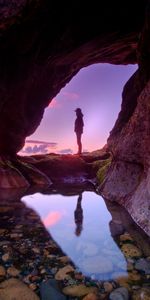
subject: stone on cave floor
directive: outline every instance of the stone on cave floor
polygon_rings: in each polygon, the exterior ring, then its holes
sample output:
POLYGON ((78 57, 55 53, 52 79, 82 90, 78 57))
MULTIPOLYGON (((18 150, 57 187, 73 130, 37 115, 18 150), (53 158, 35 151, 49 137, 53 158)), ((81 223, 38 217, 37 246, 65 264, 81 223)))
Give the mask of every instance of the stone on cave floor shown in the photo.
POLYGON ((125 256, 125 257, 129 258, 127 257, 141 257, 142 255, 142 253, 140 249, 136 246, 135 245, 126 243, 127 244, 123 244, 121 248, 121 249, 125 256))
POLYGON ((139 290, 133 292, 132 299, 133 300, 150 300, 150 288, 142 288, 138 289, 139 290))
POLYGON ((65 295, 63 295, 60 291, 58 284, 58 282, 54 279, 49 279, 48 281, 44 282, 42 282, 40 286, 40 290, 41 300, 48 300, 52 299, 53 300, 53 299, 60 300, 67 300, 65 295))
POLYGON ((118 288, 110 293, 109 298, 111 300, 128 300, 129 298, 129 294, 128 289, 124 288, 126 287, 121 287, 119 288, 118 288))
POLYGON ((135 269, 138 270, 142 271, 146 274, 148 274, 146 275, 150 274, 150 260, 149 260, 145 258, 141 258, 137 260, 135 264, 135 269))
POLYGON ((86 295, 90 293, 90 292, 93 293, 97 294, 98 293, 98 289, 95 287, 88 287, 82 284, 83 285, 78 284, 80 285, 75 285, 64 287, 63 290, 62 290, 65 295, 73 297, 81 297, 86 295))
POLYGON ((5 300, 30 300, 39 300, 39 297, 26 285, 22 282, 20 280, 11 278, 11 279, 6 280, 1 283, 0 284, 0 299, 5 300))

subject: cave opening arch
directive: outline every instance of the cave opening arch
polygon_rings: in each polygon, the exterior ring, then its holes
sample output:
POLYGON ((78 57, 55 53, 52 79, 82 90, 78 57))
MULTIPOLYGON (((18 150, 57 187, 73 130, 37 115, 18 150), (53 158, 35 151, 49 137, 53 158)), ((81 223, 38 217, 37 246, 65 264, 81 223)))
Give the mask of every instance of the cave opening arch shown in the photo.
POLYGON ((42 154, 50 152, 54 152, 62 154, 73 154, 77 151, 76 140, 74 133, 74 123, 75 115, 74 111, 76 107, 81 107, 84 114, 84 132, 82 137, 83 147, 83 152, 88 152, 100 149, 107 143, 107 139, 116 121, 121 108, 122 96, 122 91, 125 84, 136 70, 138 65, 118 66, 107 64, 94 64, 80 70, 50 103, 45 110, 41 123, 35 132, 30 136, 26 140, 25 146, 20 153, 25 155, 42 154))

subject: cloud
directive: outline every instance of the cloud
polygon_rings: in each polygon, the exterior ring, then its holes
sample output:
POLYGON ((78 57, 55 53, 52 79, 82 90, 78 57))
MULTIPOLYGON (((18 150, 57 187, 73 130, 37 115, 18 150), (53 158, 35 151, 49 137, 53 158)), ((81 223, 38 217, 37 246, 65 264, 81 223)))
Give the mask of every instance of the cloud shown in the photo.
POLYGON ((79 94, 72 92, 62 92, 62 93, 66 98, 66 100, 77 100, 79 98, 79 94))
POLYGON ((56 98, 53 98, 48 106, 48 108, 52 108, 50 109, 57 108, 61 108, 61 105, 56 98))
POLYGON ((26 146, 20 151, 23 153, 32 155, 30 154, 45 154, 49 152, 49 148, 55 149, 57 145, 57 143, 53 142, 40 141, 36 140, 27 140, 26 143, 27 144, 29 143, 30 145, 28 146, 24 145, 26 146), (33 144, 35 145, 32 146, 32 144, 33 144))
POLYGON ((73 154, 73 150, 69 148, 67 149, 63 149, 57 152, 60 154, 73 154))
POLYGON ((47 148, 48 146, 44 144, 42 145, 38 145, 40 146, 34 145, 32 148, 31 146, 25 147, 26 148, 22 150, 23 153, 30 154, 35 154, 40 153, 45 154, 49 151, 48 150, 47 148))
POLYGON ((56 97, 52 99, 49 105, 48 104, 48 108, 53 109, 53 108, 57 108, 57 109, 61 108, 66 101, 67 101, 67 102, 71 100, 72 101, 73 99, 73 101, 78 99, 79 98, 79 94, 72 92, 68 92, 64 91, 66 92, 61 92, 61 96, 60 97, 58 93, 58 97, 62 98, 58 100, 56 97))
POLYGON ((63 215, 63 214, 58 211, 52 211, 54 212, 50 212, 43 220, 44 225, 47 227, 53 226, 54 225, 59 222, 63 215))
POLYGON ((57 143, 55 142, 39 141, 40 140, 26 140, 26 143, 34 144, 38 144, 47 145, 47 146, 55 148, 57 145, 57 143))

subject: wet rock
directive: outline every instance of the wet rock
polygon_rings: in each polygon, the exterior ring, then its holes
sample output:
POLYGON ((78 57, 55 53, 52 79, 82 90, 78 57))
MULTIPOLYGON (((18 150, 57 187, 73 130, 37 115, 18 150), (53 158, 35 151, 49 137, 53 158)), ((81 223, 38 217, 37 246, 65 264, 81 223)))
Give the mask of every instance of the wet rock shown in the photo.
POLYGON ((33 291, 37 289, 37 285, 33 283, 32 283, 29 285, 30 289, 34 290, 33 291))
POLYGON ((96 294, 98 293, 98 289, 95 287, 87 287, 83 285, 73 285, 75 286, 71 285, 73 286, 68 286, 64 288, 63 289, 63 293, 68 296, 75 297, 81 297, 86 295, 90 293, 94 293, 96 294))
POLYGON ((10 244, 10 241, 4 240, 0 242, 0 247, 2 247, 10 244))
POLYGON ((16 269, 16 268, 12 266, 7 269, 7 274, 13 277, 15 277, 19 275, 20 274, 20 270, 16 269))
POLYGON ((0 183, 0 188, 5 188, 3 189, 12 188, 27 188, 29 187, 29 183, 28 182, 20 172, 12 167, 5 169, 5 166, 3 170, 1 167, 0 172, 0 176, 1 180, 0 183))
POLYGON ((83 280, 85 276, 80 272, 78 273, 79 272, 75 273, 75 279, 78 280, 83 280))
POLYGON ((40 249, 36 247, 33 247, 32 250, 35 254, 40 254, 40 249))
POLYGON ((2 229, 1 227, 0 231, 0 235, 4 235, 2 234, 6 233, 6 229, 2 229))
POLYGON ((132 299, 135 300, 150 300, 150 288, 142 288, 138 290, 133 292, 132 299))
POLYGON ((6 275, 6 271, 4 267, 0 265, 0 277, 4 277, 6 275))
POLYGON ((111 283, 109 282, 104 282, 103 286, 106 293, 110 293, 113 289, 113 287, 111 283))
POLYGON ((40 274, 45 274, 46 273, 46 269, 44 268, 43 267, 40 271, 40 274))
POLYGON ((122 242, 133 241, 133 239, 130 235, 130 234, 126 232, 127 233, 125 233, 121 235, 120 236, 120 241, 122 242))
POLYGON ((125 287, 121 287, 116 289, 109 295, 109 299, 112 300, 127 300, 129 299, 129 295, 128 291, 125 287))
POLYGON ((132 271, 134 269, 134 265, 132 263, 128 262, 127 265, 127 269, 128 271, 132 271))
POLYGON ((39 300, 39 297, 29 288, 23 283, 20 280, 12 278, 7 280, 6 280, 1 283, 0 284, 0 299, 5 300, 14 300, 12 299, 19 300, 28 300, 26 299, 35 300, 39 300))
POLYGON ((100 298, 94 293, 90 293, 84 297, 83 300, 99 300, 100 298))
POLYGON ((74 270, 72 266, 70 265, 68 265, 60 269, 59 270, 56 274, 55 277, 56 280, 62 280, 68 277, 68 273, 70 272, 74 272, 74 270))
POLYGON ((144 258, 140 258, 135 264, 135 269, 145 272, 145 274, 148 274, 146 275, 150 274, 150 261, 144 258))
POLYGON ((129 273, 128 277, 128 281, 140 281, 141 279, 141 275, 140 274, 133 271, 130 273, 129 273))
POLYGON ((71 259, 67 256, 63 256, 58 258, 57 257, 58 261, 60 261, 61 263, 65 263, 64 264, 69 262, 70 260, 71 259))
POLYGON ((122 272, 123 273, 119 272, 116 272, 112 274, 112 276, 119 285, 128 289, 129 291, 130 289, 130 287, 128 282, 128 278, 127 274, 122 272))
POLYGON ((141 257, 142 255, 142 253, 140 249, 134 245, 132 244, 127 243, 125 244, 121 247, 121 249, 122 251, 126 257, 141 257))
POLYGON ((11 206, 0 206, 0 213, 8 213, 13 210, 13 207, 11 206))
POLYGON ((10 236, 10 238, 15 239, 19 239, 24 235, 21 233, 11 233, 10 236))
POLYGON ((140 285, 132 285, 132 290, 139 290, 141 288, 140 285))
POLYGON ((2 260, 5 262, 7 262, 11 257, 9 253, 4 253, 6 254, 2 255, 2 260))
POLYGON ((51 279, 46 282, 42 282, 41 286, 40 284, 40 289, 41 299, 44 300, 56 299, 59 300, 66 300, 66 296, 63 295, 60 291, 56 280, 55 279, 51 279))

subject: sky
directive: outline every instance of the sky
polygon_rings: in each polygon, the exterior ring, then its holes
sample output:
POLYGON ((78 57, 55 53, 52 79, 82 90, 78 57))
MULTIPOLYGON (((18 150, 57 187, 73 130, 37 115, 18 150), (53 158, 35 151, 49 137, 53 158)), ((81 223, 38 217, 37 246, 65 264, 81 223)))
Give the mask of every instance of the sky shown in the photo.
POLYGON ((36 131, 31 136, 27 137, 25 145, 21 152, 18 154, 27 155, 52 152, 65 154, 68 153, 77 153, 77 149, 76 136, 74 130, 74 124, 76 115, 74 110, 78 107, 80 107, 84 115, 84 130, 82 138, 83 151, 91 151, 101 149, 106 143, 110 132, 114 125, 121 107, 122 94, 123 87, 127 81, 136 70, 138 65, 126 65, 128 66, 105 64, 95 64, 82 69, 78 73, 60 92, 52 101, 45 110, 42 121, 36 131))

